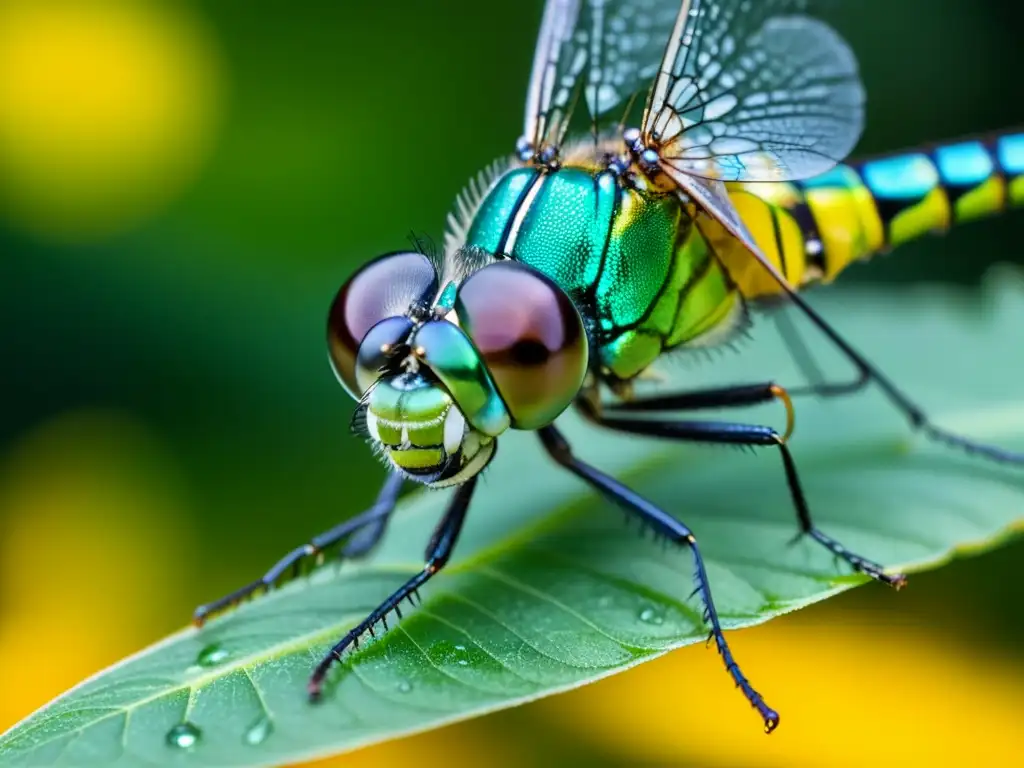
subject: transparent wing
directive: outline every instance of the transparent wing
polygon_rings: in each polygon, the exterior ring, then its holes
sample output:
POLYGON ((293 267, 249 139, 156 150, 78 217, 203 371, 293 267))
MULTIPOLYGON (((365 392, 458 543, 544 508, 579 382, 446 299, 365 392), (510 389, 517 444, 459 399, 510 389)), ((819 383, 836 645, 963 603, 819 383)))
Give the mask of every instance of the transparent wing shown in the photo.
POLYGON ((527 102, 523 137, 529 148, 537 150, 544 146, 559 147, 564 139, 573 111, 581 98, 586 105, 596 136, 602 118, 627 107, 636 94, 647 89, 656 76, 680 7, 680 0, 548 0, 535 53, 527 102))
POLYGON ((643 124, 644 140, 658 148, 663 165, 691 175, 726 181, 776 181, 806 178, 825 172, 846 157, 859 139, 863 127, 864 93, 853 52, 831 26, 802 14, 812 3, 807 0, 686 0, 677 18, 659 77, 649 96, 643 124))
POLYGON ((759 248, 753 236, 733 205, 723 182, 698 177, 672 170, 668 170, 669 174, 678 185, 694 202, 704 215, 710 216, 728 232, 738 240, 780 286, 786 294, 793 295, 797 290, 759 248))
MULTIPOLYGON (((764 262, 774 272, 774 267, 761 252, 753 236, 732 203, 724 183, 676 172, 669 172, 683 190, 705 214, 710 215, 732 235, 738 239, 758 260, 764 262)), ((788 285, 787 281, 779 274, 781 284, 788 285)))

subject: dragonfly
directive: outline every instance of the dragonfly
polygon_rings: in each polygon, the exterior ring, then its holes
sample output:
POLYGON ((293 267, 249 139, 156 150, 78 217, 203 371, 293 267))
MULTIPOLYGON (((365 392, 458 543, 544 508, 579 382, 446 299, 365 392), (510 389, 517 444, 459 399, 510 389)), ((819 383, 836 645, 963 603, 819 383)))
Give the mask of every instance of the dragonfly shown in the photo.
POLYGON ((989 460, 1024 466, 1024 456, 943 429, 806 301, 804 290, 833 281, 848 266, 917 237, 1024 204, 1024 131, 1006 131, 843 164, 859 139, 865 119, 865 94, 852 49, 806 0, 547 0, 529 82, 523 133, 511 154, 480 173, 457 198, 439 254, 422 247, 380 255, 359 269, 338 291, 327 317, 329 357, 338 381, 357 403, 352 424, 384 461, 389 473, 373 507, 290 552, 261 578, 195 612, 196 624, 282 582, 326 553, 352 559, 367 553, 381 537, 405 483, 455 489, 427 546, 424 567, 339 640, 312 671, 307 694, 318 700, 331 667, 419 597, 419 589, 444 568, 455 549, 481 473, 495 457, 500 436, 509 430, 534 431, 548 458, 693 557, 693 592, 727 672, 771 733, 781 719, 742 671, 723 632, 697 535, 682 520, 584 459, 554 422, 571 405, 598 428, 666 440, 748 446, 776 452, 792 501, 798 533, 856 571, 899 589, 906 580, 817 527, 790 447, 797 396, 838 397, 875 383, 916 431, 989 460), (795 307, 852 363, 858 374, 850 381, 815 380, 790 389, 772 380, 650 396, 634 386, 661 357, 723 344, 750 324, 753 310, 782 303, 795 307), (709 409, 739 409, 770 402, 785 408, 786 428, 692 417, 709 409))

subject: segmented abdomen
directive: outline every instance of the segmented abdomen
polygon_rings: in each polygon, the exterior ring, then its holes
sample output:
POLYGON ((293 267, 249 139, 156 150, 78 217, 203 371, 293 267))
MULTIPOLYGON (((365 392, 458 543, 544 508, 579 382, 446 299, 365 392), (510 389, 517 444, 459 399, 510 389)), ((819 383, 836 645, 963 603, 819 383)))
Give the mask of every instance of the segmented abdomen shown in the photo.
MULTIPOLYGON (((1005 133, 961 141, 842 165, 819 177, 797 183, 729 185, 731 197, 766 255, 780 268, 793 285, 801 286, 818 281, 831 281, 853 261, 865 259, 923 235, 946 231, 953 225, 996 214, 1011 207, 1024 205, 1024 133, 1005 133)), ((740 267, 729 270, 747 299, 775 295, 781 291, 761 269, 752 264, 750 270, 740 267)), ((743 258, 733 253, 730 263, 743 258)))

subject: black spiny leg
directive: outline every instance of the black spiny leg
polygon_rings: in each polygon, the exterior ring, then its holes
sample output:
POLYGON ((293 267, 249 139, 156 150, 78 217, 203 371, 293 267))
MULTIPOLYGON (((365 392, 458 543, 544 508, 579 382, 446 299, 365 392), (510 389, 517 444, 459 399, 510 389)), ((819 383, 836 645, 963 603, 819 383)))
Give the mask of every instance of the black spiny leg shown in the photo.
POLYGON ((433 534, 426 550, 424 568, 392 594, 365 619, 345 635, 325 656, 317 666, 311 676, 307 688, 310 699, 314 701, 320 699, 324 680, 331 666, 340 659, 348 647, 357 648, 361 637, 368 633, 373 634, 375 625, 380 623, 387 629, 386 616, 394 610, 400 616, 400 605, 403 600, 411 599, 424 584, 446 564, 458 538, 478 478, 475 476, 457 488, 442 519, 433 534))
POLYGON ((826 398, 852 395, 864 389, 871 380, 869 372, 859 367, 856 377, 844 382, 836 382, 827 380, 787 312, 781 309, 773 315, 774 322, 785 346, 808 382, 806 386, 787 388, 792 397, 807 395, 826 398))
MULTIPOLYGON (((762 261, 762 265, 773 275, 789 298, 806 316, 850 361, 857 368, 860 379, 873 380, 882 390, 896 409, 902 412, 912 426, 934 440, 995 462, 1024 466, 1024 453, 1009 450, 976 441, 946 430, 933 424, 923 410, 889 379, 886 375, 863 356, 808 303, 806 299, 792 289, 770 263, 762 261)), ((854 390, 860 386, 855 383, 854 390)))
POLYGON ((702 556, 693 533, 682 523, 618 481, 575 457, 569 444, 559 430, 549 425, 538 432, 545 448, 555 461, 585 481, 609 499, 640 518, 643 522, 674 543, 689 547, 694 557, 696 590, 704 605, 704 619, 710 627, 711 635, 730 675, 750 703, 762 717, 766 733, 773 731, 779 723, 779 714, 768 705, 743 674, 733 656, 722 630, 717 612, 714 605, 702 556))
POLYGON ((280 560, 259 579, 211 603, 198 607, 194 613, 193 622, 195 626, 202 626, 209 618, 234 606, 258 592, 265 592, 277 585, 282 577, 296 577, 303 561, 320 556, 324 551, 348 539, 340 554, 346 558, 354 558, 366 553, 378 542, 386 527, 387 521, 395 506, 403 481, 402 475, 392 474, 386 481, 373 506, 366 511, 313 538, 310 542, 291 551, 280 560))
POLYGON ((611 415, 602 414, 590 401, 582 398, 578 401, 584 414, 599 425, 622 432, 691 442, 776 447, 780 452, 788 485, 802 534, 807 535, 858 571, 898 589, 905 585, 906 577, 902 574, 886 574, 881 566, 849 550, 836 540, 822 532, 814 524, 799 479, 795 463, 783 436, 770 427, 723 422, 701 421, 659 421, 621 417, 617 413, 638 411, 692 410, 750 405, 774 399, 781 399, 787 407, 788 421, 787 435, 793 426, 792 406, 786 391, 776 385, 768 383, 644 398, 613 404, 607 409, 611 415))

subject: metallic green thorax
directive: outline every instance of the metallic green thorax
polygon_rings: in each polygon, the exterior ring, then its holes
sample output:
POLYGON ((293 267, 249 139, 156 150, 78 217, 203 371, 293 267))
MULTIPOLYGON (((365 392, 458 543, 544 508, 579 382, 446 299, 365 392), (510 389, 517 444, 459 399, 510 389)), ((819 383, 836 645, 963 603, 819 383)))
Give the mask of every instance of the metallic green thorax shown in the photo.
POLYGON ((690 225, 690 214, 676 195, 629 187, 611 171, 568 166, 552 171, 528 167, 512 169, 497 180, 479 206, 468 229, 465 245, 512 257, 548 275, 564 289, 582 312, 594 343, 594 355, 604 372, 622 380, 634 377, 653 362, 664 350, 682 344, 693 344, 712 331, 720 331, 740 305, 740 299, 697 229, 690 225))

